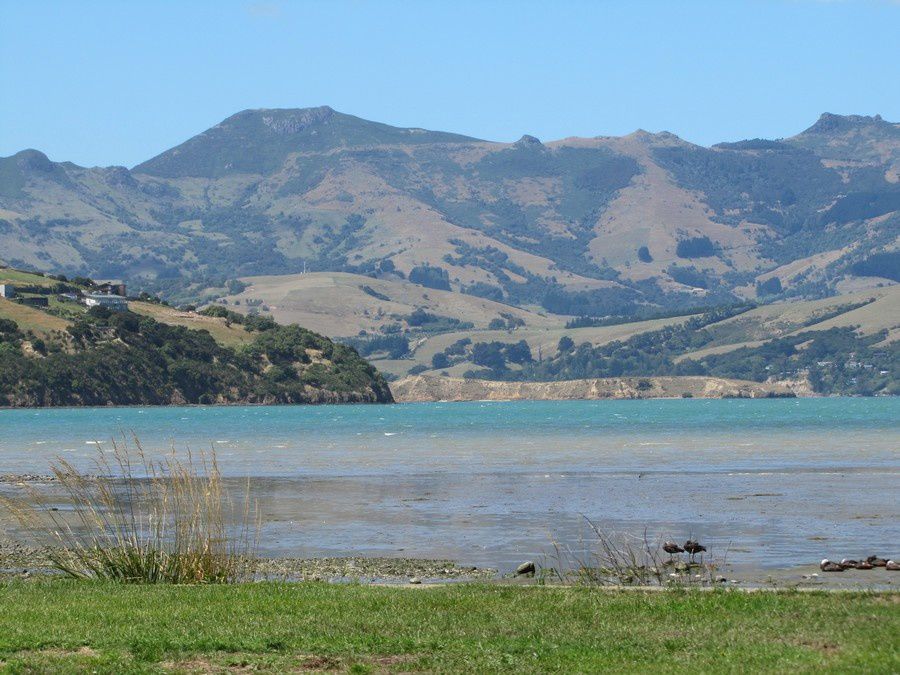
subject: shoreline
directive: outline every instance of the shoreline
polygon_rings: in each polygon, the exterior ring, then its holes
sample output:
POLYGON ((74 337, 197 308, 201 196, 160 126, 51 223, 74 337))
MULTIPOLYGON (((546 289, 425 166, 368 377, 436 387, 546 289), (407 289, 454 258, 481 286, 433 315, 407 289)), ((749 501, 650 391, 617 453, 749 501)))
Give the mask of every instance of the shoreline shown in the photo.
MULTIPOLYGON (((415 404, 438 403, 464 403, 487 402, 497 403, 512 402, 618 401, 635 400, 645 401, 704 400, 735 400, 822 399, 869 399, 896 398, 896 396, 827 395, 811 394, 797 394, 792 396, 699 396, 685 397, 678 395, 657 396, 559 397, 508 397, 478 398, 474 397, 458 398, 429 398, 398 400, 388 403, 310 403, 296 404, 276 403, 272 404, 260 403, 184 404, 122 404, 74 406, 0 406, 0 412, 10 411, 75 410, 146 409, 182 409, 280 407, 286 408, 295 407, 352 406, 356 405, 377 406, 405 406, 415 404)), ((560 382, 566 384, 582 380, 560 382)), ((547 383, 526 383, 530 384, 549 384, 547 383)))
MULTIPOLYGON (((348 554, 343 556, 297 557, 255 557, 242 564, 245 577, 234 582, 239 585, 268 581, 291 583, 320 582, 340 584, 434 586, 462 583, 481 583, 520 586, 544 586, 558 588, 589 588, 612 590, 665 590, 824 591, 900 593, 900 575, 878 568, 874 570, 850 570, 840 573, 822 573, 815 564, 773 569, 734 568, 727 565, 708 579, 697 581, 690 578, 690 574, 668 585, 651 585, 612 583, 597 585, 575 583, 551 574, 542 576, 539 564, 537 574, 502 573, 495 568, 470 566, 442 558, 370 556, 348 554)), ((32 546, 16 540, 0 540, 0 579, 45 579, 62 578, 63 574, 54 570, 49 555, 51 546, 32 546)))
MULTIPOLYGON (((245 577, 236 583, 254 583, 258 581, 280 581, 296 583, 311 581, 319 581, 336 583, 355 582, 368 584, 379 583, 397 584, 404 583, 485 582, 495 580, 499 573, 494 569, 460 565, 453 561, 435 558, 377 557, 349 555, 339 556, 302 558, 290 557, 255 557, 243 563, 245 577)), ((0 541, 0 578, 60 578, 62 574, 54 570, 49 555, 52 548, 48 546, 33 546, 14 540, 0 541)))

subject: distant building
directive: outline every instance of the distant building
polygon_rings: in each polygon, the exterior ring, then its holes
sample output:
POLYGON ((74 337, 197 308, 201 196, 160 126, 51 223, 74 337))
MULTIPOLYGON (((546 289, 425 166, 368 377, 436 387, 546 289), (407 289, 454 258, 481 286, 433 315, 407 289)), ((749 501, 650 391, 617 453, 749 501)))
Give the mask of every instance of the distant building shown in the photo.
POLYGON ((93 307, 103 307, 115 311, 127 311, 128 307, 126 298, 119 295, 106 294, 102 293, 92 293, 85 295, 83 300, 85 305, 90 308, 93 307))
POLYGON ((111 295, 118 295, 123 297, 127 297, 127 291, 126 284, 120 280, 95 280, 94 285, 94 289, 95 293, 111 295))
POLYGON ((10 299, 16 297, 16 291, 14 286, 9 284, 0 284, 0 297, 10 299))
POLYGON ((49 299, 45 296, 20 296, 17 301, 20 304, 33 307, 49 307, 49 299))

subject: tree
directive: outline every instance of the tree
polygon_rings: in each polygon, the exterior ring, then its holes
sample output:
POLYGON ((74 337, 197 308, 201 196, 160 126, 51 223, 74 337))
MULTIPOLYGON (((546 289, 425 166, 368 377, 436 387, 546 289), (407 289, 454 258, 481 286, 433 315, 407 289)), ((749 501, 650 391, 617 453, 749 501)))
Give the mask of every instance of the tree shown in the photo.
POLYGON ((763 282, 757 282, 756 287, 756 293, 757 297, 761 297, 781 294, 783 290, 779 277, 773 277, 763 282))
POLYGON ((494 370, 505 370, 505 359, 503 353, 503 345, 498 342, 492 342, 490 343, 477 343, 473 346, 472 353, 472 361, 476 364, 494 370))
POLYGON ((531 349, 525 340, 520 340, 519 342, 506 346, 504 353, 506 360, 512 363, 521 364, 527 363, 532 361, 531 349))
POLYGON ((574 346, 574 341, 568 336, 564 336, 559 339, 558 345, 558 353, 564 353, 570 351, 574 346))
POLYGON ((446 354, 442 352, 438 352, 432 356, 432 367, 435 369, 444 369, 449 367, 450 363, 449 359, 446 354))
POLYGON ((641 246, 638 250, 637 254, 640 261, 645 263, 649 263, 653 261, 653 257, 651 255, 647 246, 641 246))

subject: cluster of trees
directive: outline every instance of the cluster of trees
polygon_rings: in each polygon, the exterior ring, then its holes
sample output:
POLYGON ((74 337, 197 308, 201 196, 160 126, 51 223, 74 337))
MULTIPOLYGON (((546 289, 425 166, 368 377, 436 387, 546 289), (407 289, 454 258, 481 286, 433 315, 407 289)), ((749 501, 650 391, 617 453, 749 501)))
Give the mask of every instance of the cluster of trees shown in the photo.
POLYGON ((900 251, 892 251, 872 255, 854 264, 849 270, 854 274, 860 276, 873 276, 886 278, 900 283, 900 251))
POLYGON ((757 297, 762 297, 778 295, 783 292, 783 287, 779 277, 771 277, 770 279, 756 284, 756 293, 757 297))
POLYGON ((445 332, 459 330, 465 330, 473 328, 474 324, 471 322, 462 321, 458 319, 430 313, 421 308, 417 308, 404 319, 410 328, 430 332, 445 332))
POLYGON ((674 281, 691 287, 705 289, 709 288, 710 282, 706 275, 694 267, 682 267, 675 265, 671 265, 667 271, 674 281))
POLYGON ((448 271, 440 267, 427 265, 413 267, 408 276, 409 281, 426 287, 441 290, 450 290, 450 283, 448 271))
POLYGON ((470 338, 464 338, 455 342, 432 357, 432 368, 442 370, 462 361, 469 361, 484 369, 483 374, 487 376, 495 376, 508 370, 511 364, 524 365, 533 362, 531 350, 525 339, 514 343, 508 343, 497 341, 473 343, 470 338))
POLYGON ((359 354, 366 357, 379 353, 386 353, 387 357, 391 359, 401 359, 407 356, 410 350, 409 340, 406 336, 397 334, 390 334, 388 335, 377 335, 369 337, 357 337, 344 340, 344 343, 356 349, 359 354))
POLYGON ((714 311, 716 316, 728 314, 730 316, 752 309, 755 305, 749 304, 735 304, 716 308, 702 307, 679 308, 666 311, 661 311, 654 308, 643 307, 634 313, 626 315, 617 315, 601 317, 579 316, 566 322, 565 328, 596 327, 619 325, 639 321, 686 316, 693 314, 705 314, 710 315, 714 311))
POLYGON ((261 315, 257 313, 252 313, 245 315, 228 309, 222 305, 214 304, 203 309, 199 313, 206 316, 221 318, 225 318, 227 322, 242 325, 248 331, 266 331, 277 327, 277 323, 270 317, 261 315))
POLYGON ((208 332, 168 325, 133 313, 94 308, 45 349, 45 357, 27 356, 22 344, 28 336, 4 322, 0 328, 0 405, 21 406, 255 402, 289 403, 392 400, 386 384, 374 368, 349 347, 335 344, 326 338, 296 326, 275 326, 262 330, 256 340, 244 347, 232 348, 219 345, 208 332))
POLYGON ((706 236, 702 236, 680 240, 676 247, 676 256, 688 259, 714 256, 716 252, 716 248, 712 241, 706 236))
POLYGON ((496 317, 489 322, 488 329, 491 330, 513 330, 519 327, 525 326, 525 321, 521 318, 509 313, 503 312, 500 317, 496 317))
POLYGON ((763 381, 770 377, 792 377, 801 372, 806 372, 813 389, 818 393, 853 395, 900 394, 900 341, 882 345, 887 332, 861 337, 853 328, 845 327, 819 331, 811 331, 785 338, 772 340, 756 348, 744 348, 705 358, 701 366, 705 373, 726 377, 763 381))
POLYGON ((515 343, 504 343, 496 341, 476 343, 471 346, 471 361, 477 365, 497 373, 507 370, 509 364, 524 365, 533 361, 531 350, 525 339, 515 343))

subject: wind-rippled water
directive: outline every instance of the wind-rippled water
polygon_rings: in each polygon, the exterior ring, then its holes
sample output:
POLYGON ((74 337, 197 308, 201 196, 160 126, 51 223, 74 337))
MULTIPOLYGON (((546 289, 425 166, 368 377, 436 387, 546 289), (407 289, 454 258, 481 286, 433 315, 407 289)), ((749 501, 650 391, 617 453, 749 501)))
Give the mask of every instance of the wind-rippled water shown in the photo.
POLYGON ((692 534, 729 556, 733 563, 760 568, 812 563, 826 556, 900 555, 900 398, 840 399, 500 402, 371 406, 198 407, 0 410, 0 474, 46 473, 51 460, 59 456, 89 471, 98 446, 108 450, 110 437, 135 434, 149 451, 215 449, 223 473, 234 478, 251 476, 264 513, 263 552, 284 555, 338 555, 345 554, 450 557, 465 563, 505 568, 550 551, 552 540, 577 548, 586 534, 584 516, 610 531, 685 539, 692 534))

